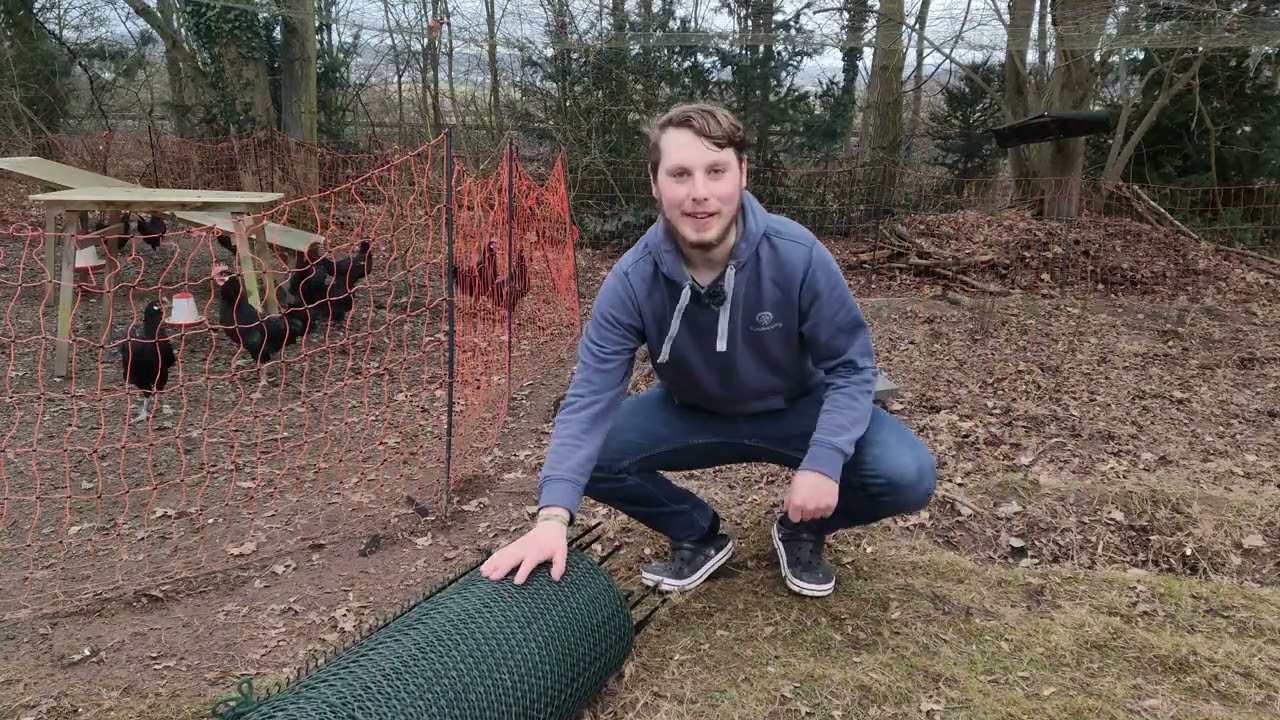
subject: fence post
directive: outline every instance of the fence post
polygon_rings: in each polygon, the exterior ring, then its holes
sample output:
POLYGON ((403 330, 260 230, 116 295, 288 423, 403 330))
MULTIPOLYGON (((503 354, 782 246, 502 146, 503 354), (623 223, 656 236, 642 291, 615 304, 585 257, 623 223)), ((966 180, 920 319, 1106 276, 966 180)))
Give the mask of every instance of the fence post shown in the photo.
POLYGON ((456 340, 454 256, 454 165, 452 127, 445 129, 444 151, 445 155, 445 229, 446 248, 444 293, 446 301, 446 407, 443 467, 442 515, 447 518, 449 511, 449 494, 451 482, 453 431, 456 340))
POLYGON ((514 191, 515 145, 513 140, 508 138, 506 151, 507 247, 507 273, 505 301, 507 333, 506 382, 508 394, 508 404, 513 393, 511 385, 512 377, 512 344, 514 340, 513 326, 514 304, 514 275, 513 271, 514 251, 514 234, 515 214, 514 191))

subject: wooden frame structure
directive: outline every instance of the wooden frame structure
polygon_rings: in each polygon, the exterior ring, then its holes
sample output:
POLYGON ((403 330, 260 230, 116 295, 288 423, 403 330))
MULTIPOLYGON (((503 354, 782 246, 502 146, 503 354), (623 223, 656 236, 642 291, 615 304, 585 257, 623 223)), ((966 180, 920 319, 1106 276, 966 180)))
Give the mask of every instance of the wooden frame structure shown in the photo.
MULTIPOLYGON (((44 256, 51 286, 60 285, 57 347, 54 372, 57 377, 65 377, 69 363, 70 311, 74 278, 75 243, 67 222, 63 227, 68 239, 59 258, 56 214, 78 214, 81 236, 101 239, 110 264, 124 241, 121 211, 166 212, 176 219, 196 227, 213 227, 234 237, 237 259, 250 302, 257 308, 264 304, 258 288, 255 257, 267 258, 269 244, 289 250, 289 266, 314 243, 325 245, 326 237, 276 223, 246 223, 245 215, 259 214, 284 198, 284 193, 254 193, 181 189, 153 189, 36 156, 0 157, 0 169, 37 184, 46 191, 30 197, 46 206, 44 256), (89 233, 89 210, 105 210, 110 226, 101 230, 89 233), (61 265, 60 274, 53 270, 61 265)), ((269 272, 263 272, 263 290, 267 312, 279 312, 275 283, 269 272)), ((104 322, 109 323, 113 310, 114 280, 109 269, 104 276, 104 322)))
MULTIPOLYGON (((154 213, 200 210, 219 210, 230 214, 234 226, 238 257, 252 268, 252 261, 247 240, 245 215, 263 213, 284 197, 284 193, 255 193, 177 189, 155 189, 139 187, 102 186, 76 188, 30 195, 30 199, 43 204, 46 213, 45 244, 46 258, 55 257, 59 236, 56 231, 58 214, 78 213, 82 224, 87 224, 88 213, 95 210, 112 213, 112 225, 94 236, 102 236, 120 227, 119 214, 124 211, 154 213)), ((70 333, 74 279, 75 235, 64 231, 62 244, 56 347, 54 377, 66 377, 69 365, 70 333)), ((114 290, 109 280, 104 282, 104 311, 106 318, 110 318, 114 290)), ((256 278, 250 269, 245 275, 250 301, 258 305, 256 278)), ((264 275, 268 306, 276 305, 273 283, 269 275, 264 275)), ((109 259, 114 255, 112 243, 106 243, 109 259)), ((72 225, 64 220, 64 230, 72 225)))

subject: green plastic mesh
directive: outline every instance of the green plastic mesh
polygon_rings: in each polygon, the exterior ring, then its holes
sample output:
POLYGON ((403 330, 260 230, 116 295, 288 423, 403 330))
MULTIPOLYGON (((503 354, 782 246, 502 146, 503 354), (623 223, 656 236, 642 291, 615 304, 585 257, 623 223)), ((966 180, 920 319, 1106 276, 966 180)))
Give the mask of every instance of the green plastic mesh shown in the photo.
POLYGON ((262 700, 253 700, 251 684, 241 680, 240 697, 219 701, 212 713, 223 720, 419 720, 428 719, 503 720, 571 718, 620 670, 634 643, 634 628, 628 603, 611 577, 583 552, 570 548, 566 572, 559 582, 550 580, 548 563, 537 568, 523 585, 516 586, 510 577, 497 583, 481 576, 478 565, 292 684, 262 700))

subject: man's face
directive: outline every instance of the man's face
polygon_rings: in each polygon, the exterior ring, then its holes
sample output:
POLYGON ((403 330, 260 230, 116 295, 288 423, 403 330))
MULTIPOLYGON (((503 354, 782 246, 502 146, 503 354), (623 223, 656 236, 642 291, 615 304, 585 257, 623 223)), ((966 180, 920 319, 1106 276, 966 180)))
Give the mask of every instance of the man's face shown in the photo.
POLYGON ((665 130, 660 140, 661 158, 656 177, 651 179, 653 193, 665 218, 669 222, 682 245, 691 250, 708 251, 725 242, 733 228, 741 205, 741 191, 746 187, 746 162, 739 160, 732 148, 719 150, 683 127, 665 130))

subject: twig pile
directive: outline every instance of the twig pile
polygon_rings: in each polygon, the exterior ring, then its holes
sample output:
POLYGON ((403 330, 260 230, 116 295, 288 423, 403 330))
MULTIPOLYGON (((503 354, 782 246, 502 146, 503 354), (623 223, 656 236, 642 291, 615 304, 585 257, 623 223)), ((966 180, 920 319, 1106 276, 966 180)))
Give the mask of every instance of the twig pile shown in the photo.
POLYGON ((909 276, 956 291, 1001 296, 1022 292, 1056 295, 1066 291, 1120 295, 1179 295, 1211 293, 1228 296, 1264 297, 1275 292, 1280 264, 1262 256, 1242 260, 1255 253, 1208 244, 1173 227, 1152 226, 1158 216, 1148 209, 1137 215, 1149 221, 1086 214, 1067 222, 1044 221, 1025 210, 1010 209, 994 214, 970 210, 948 213, 915 215, 882 225, 877 236, 858 240, 830 239, 826 241, 852 280, 860 275, 874 277, 877 285, 909 286, 909 276))

